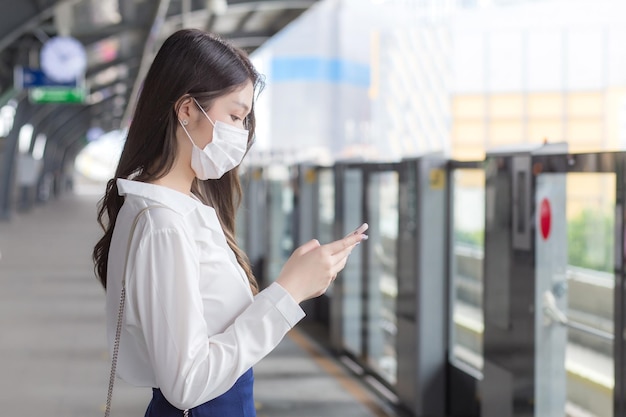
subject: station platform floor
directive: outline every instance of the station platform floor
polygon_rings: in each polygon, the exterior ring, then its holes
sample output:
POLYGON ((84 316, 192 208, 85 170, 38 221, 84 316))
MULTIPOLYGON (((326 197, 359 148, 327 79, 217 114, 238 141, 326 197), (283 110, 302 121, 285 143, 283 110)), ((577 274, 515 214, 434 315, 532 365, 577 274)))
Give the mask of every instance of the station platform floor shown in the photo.
MULTIPOLYGON (((96 220, 96 203, 99 195, 92 193, 79 194, 67 193, 25 213, 16 213, 9 222, 0 222, 0 332, 0 403, 3 415, 23 415, 63 417, 87 417, 103 415, 111 361, 106 351, 103 290, 94 277, 91 250, 100 233, 96 220)), ((393 410, 333 357, 307 333, 296 327, 273 352, 255 367, 255 395, 258 417, 330 417, 382 417, 395 415, 393 410)), ((114 395, 112 416, 143 416, 152 391, 147 388, 136 388, 117 380, 114 395)))

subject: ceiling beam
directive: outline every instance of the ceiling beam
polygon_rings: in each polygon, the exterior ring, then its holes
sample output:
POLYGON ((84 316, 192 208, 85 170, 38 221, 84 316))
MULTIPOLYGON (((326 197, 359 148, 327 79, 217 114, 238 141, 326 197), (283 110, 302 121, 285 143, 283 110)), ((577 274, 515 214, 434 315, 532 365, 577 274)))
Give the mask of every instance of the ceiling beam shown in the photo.
POLYGON ((251 7, 279 9, 291 9, 295 8, 300 9, 307 9, 319 1, 317 0, 248 0, 228 0, 228 8, 230 9, 240 7, 251 7))
POLYGON ((11 12, 5 11, 5 18, 0 20, 0 28, 9 28, 5 31, 0 31, 0 53, 15 42, 24 34, 37 28, 44 21, 54 16, 55 6, 67 3, 76 3, 80 0, 44 0, 41 9, 28 8, 28 5, 32 5, 32 2, 19 1, 11 3, 11 12), (15 16, 19 12, 21 16, 15 16), (3 19, 9 19, 6 23, 3 19))
POLYGON ((239 21, 237 26, 236 31, 243 31, 243 30, 245 26, 251 19, 255 14, 255 10, 249 10, 239 21))
POLYGON ((141 56, 140 66, 135 76, 133 87, 127 100, 128 104, 122 120, 123 125, 129 124, 134 110, 136 99, 142 84, 144 77, 152 63, 154 50, 161 28, 166 18, 170 0, 159 0, 154 10, 154 17, 150 28, 147 32, 143 52, 141 56))

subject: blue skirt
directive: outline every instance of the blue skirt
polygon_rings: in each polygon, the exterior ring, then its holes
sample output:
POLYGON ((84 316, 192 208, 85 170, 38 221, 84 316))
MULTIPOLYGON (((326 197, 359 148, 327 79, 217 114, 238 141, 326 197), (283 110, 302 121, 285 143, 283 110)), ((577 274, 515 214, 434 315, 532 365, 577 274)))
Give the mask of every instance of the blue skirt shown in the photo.
MULTIPOLYGON (((253 394, 253 383, 254 379, 252 369, 248 369, 236 382, 232 388, 225 393, 218 397, 194 408, 189 410, 189 417, 256 417, 253 394)), ((146 411, 145 417, 182 417, 183 411, 176 408, 167 401, 159 389, 153 387, 153 397, 146 411)))

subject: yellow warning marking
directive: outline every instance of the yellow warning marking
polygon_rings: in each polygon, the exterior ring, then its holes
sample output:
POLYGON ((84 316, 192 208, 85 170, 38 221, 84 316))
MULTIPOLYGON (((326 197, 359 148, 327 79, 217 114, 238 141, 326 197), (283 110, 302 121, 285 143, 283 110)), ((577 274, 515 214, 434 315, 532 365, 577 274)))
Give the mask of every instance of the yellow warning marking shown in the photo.
POLYGON ((342 368, 327 357, 320 353, 316 347, 301 334, 298 330, 295 329, 287 334, 299 347, 306 351, 321 368, 339 382, 341 386, 361 403, 365 405, 376 417, 391 417, 372 399, 372 395, 351 378, 348 375, 342 368))
POLYGON ((310 184, 315 183, 316 179, 316 173, 314 169, 308 169, 305 171, 305 175, 304 178, 306 183, 310 184))
POLYGON ((429 180, 430 188, 434 190, 439 190, 444 188, 446 183, 445 172, 443 169, 431 169, 429 173, 429 180))

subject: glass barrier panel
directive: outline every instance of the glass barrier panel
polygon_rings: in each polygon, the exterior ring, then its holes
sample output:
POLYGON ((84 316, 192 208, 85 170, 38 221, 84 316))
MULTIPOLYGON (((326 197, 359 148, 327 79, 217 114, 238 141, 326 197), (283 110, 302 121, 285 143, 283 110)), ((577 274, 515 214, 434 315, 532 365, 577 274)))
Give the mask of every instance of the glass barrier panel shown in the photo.
MULTIPOLYGON (((336 240, 334 235, 335 213, 335 195, 334 174, 331 168, 323 168, 318 170, 317 175, 317 184, 318 216, 316 225, 317 229, 315 233, 316 238, 323 244, 336 240)), ((333 290, 333 283, 326 291, 326 296, 332 296, 333 290)))
POLYGON ((367 343, 368 365, 393 386, 397 380, 396 333, 397 328, 396 317, 396 303, 398 288, 398 284, 396 264, 396 247, 398 235, 398 197, 399 177, 397 172, 382 172, 370 175, 368 187, 368 222, 370 226, 368 232, 369 238, 367 242, 367 273, 368 279, 367 314, 368 338, 367 343))
POLYGON ((567 393, 566 414, 605 417, 613 417, 614 359, 613 345, 614 329, 614 255, 615 251, 614 236, 616 174, 598 173, 573 173, 567 175, 566 209, 568 266, 566 287, 553 289, 556 297, 561 290, 567 298, 567 344, 565 356, 565 367, 567 382, 567 393))
POLYGON ((294 250, 292 224, 294 192, 290 181, 289 168, 284 166, 272 166, 267 169, 268 195, 268 213, 269 219, 268 236, 269 240, 267 266, 267 274, 268 284, 274 281, 277 277, 286 261, 294 250))
POLYGON ((451 280, 450 289, 451 306, 450 341, 450 362, 455 363, 460 362, 478 370, 483 369, 483 334, 484 328, 483 305, 483 274, 485 211, 485 175, 483 170, 473 169, 457 169, 452 173, 453 193, 451 197, 452 221, 452 247, 450 261, 451 280))
POLYGON ((335 198, 334 175, 332 169, 320 169, 318 172, 318 201, 319 205, 317 230, 317 234, 321 243, 327 243, 333 241, 335 238, 334 234, 335 212, 335 198))
MULTIPOLYGON (((341 277, 343 288, 342 316, 343 324, 343 345, 345 349, 358 357, 362 357, 362 334, 363 290, 362 249, 353 251, 347 262, 341 277)), ((363 171, 355 169, 347 169, 344 174, 343 196, 338 198, 342 198, 344 226, 343 235, 350 233, 363 222, 362 204, 363 188, 363 171)))

